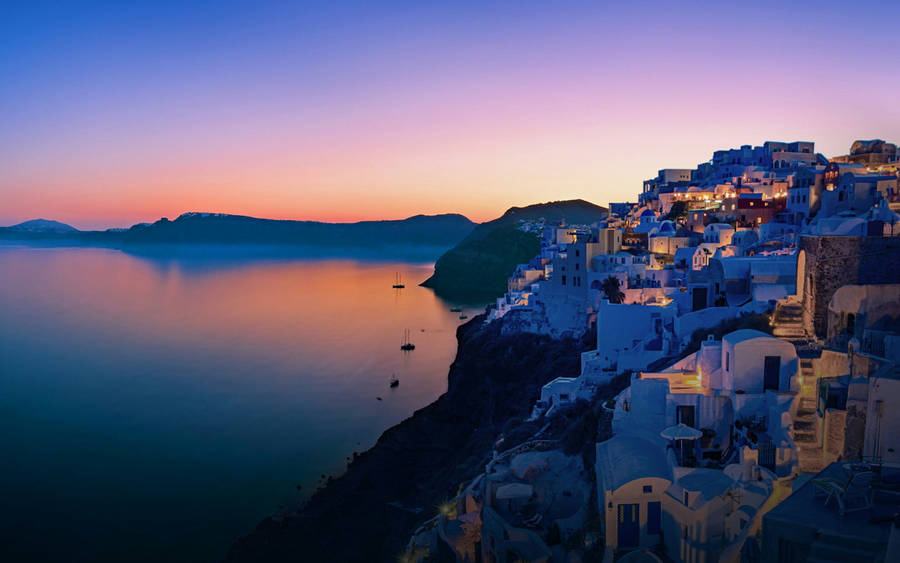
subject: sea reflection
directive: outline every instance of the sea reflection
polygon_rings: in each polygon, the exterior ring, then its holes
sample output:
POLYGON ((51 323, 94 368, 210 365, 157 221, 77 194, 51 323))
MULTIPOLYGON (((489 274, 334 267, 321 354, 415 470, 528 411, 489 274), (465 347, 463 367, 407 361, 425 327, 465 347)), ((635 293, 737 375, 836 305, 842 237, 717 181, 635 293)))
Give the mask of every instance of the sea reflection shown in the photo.
POLYGON ((276 256, 262 258, 228 255, 198 257, 137 256, 110 249, 0 247, 0 364, 0 445, 7 461, 0 470, 5 509, 0 519, 4 549, 19 558, 154 560, 217 560, 235 537, 246 532, 264 515, 298 500, 297 485, 310 492, 320 475, 341 471, 346 457, 371 445, 383 430, 435 399, 446 387, 446 373, 455 353, 455 329, 461 321, 431 291, 417 286, 432 270, 428 263, 276 256), (406 354, 399 350, 402 331, 410 328, 417 350, 406 354), (396 271, 402 274, 407 289, 391 290, 396 271), (393 372, 401 379, 397 390, 387 386, 393 372))

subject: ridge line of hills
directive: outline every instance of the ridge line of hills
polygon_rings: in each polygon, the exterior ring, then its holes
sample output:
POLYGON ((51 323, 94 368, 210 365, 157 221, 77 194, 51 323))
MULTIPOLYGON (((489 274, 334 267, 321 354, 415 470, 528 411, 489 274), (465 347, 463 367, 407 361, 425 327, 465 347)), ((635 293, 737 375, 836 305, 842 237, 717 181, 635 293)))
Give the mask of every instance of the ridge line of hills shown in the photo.
POLYGON ((418 215, 398 220, 362 221, 351 223, 335 223, 258 218, 231 214, 190 212, 180 215, 175 221, 164 218, 149 224, 141 223, 125 229, 90 230, 82 231, 60 222, 36 219, 8 227, 0 227, 0 238, 30 241, 81 243, 87 245, 114 246, 215 244, 230 245, 295 245, 360 246, 367 247, 383 245, 451 246, 469 233, 477 224, 460 214, 418 215))

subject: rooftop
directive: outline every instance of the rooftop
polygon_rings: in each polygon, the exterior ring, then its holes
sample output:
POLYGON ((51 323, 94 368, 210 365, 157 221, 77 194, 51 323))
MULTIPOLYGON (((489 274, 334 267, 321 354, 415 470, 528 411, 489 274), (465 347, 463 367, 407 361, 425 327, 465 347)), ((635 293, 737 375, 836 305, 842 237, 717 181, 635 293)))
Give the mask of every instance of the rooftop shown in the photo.
POLYGON ((684 490, 699 495, 699 501, 707 502, 718 496, 722 495, 736 483, 722 471, 713 469, 697 468, 679 478, 668 488, 667 492, 676 499, 682 499, 684 490))
MULTIPOLYGON (((835 535, 886 543, 890 530, 891 517, 900 509, 900 493, 876 487, 874 497, 874 509, 849 512, 841 516, 836 502, 830 501, 828 505, 824 505, 825 496, 813 496, 816 488, 812 480, 809 480, 765 516, 765 520, 794 526, 801 525, 810 527, 823 535, 835 535)), ((814 478, 832 478, 847 482, 849 474, 841 462, 834 462, 827 467, 814 478)), ((885 469, 884 479, 893 481, 894 477, 900 477, 900 469, 885 469)))
POLYGON ((672 469, 666 458, 665 451, 665 443, 635 435, 618 435, 608 440, 597 444, 597 478, 602 481, 602 486, 608 490, 614 490, 635 479, 653 477, 672 481, 672 469))

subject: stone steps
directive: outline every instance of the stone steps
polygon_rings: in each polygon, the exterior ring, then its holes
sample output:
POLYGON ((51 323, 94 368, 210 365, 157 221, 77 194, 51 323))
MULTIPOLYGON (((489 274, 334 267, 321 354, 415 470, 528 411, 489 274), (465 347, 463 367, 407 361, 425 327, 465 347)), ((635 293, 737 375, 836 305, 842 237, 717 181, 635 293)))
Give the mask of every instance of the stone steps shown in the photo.
POLYGON ((812 447, 804 445, 801 442, 798 446, 798 467, 801 473, 812 474, 816 474, 820 472, 825 468, 826 464, 821 451, 818 447, 812 447))
POLYGON ((803 328, 803 325, 798 323, 789 325, 785 324, 778 324, 772 329, 772 333, 776 336, 806 336, 806 329, 803 328))
POLYGON ((801 431, 814 430, 815 425, 813 420, 810 419, 800 420, 795 419, 794 423, 794 427, 795 431, 801 431))
POLYGON ((773 332, 774 336, 793 342, 796 345, 801 345, 807 338, 807 334, 803 322, 804 309, 801 305, 782 302, 776 306, 776 309, 773 315, 773 332))

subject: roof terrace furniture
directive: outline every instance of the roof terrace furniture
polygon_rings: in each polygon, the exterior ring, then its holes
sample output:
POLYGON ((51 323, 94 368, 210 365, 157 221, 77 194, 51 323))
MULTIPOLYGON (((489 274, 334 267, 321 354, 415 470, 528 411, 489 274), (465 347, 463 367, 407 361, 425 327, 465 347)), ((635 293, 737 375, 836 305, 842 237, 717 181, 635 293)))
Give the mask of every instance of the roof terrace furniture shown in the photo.
POLYGON ((838 503, 841 515, 861 510, 872 510, 872 486, 874 475, 872 471, 855 472, 845 483, 838 479, 826 477, 813 479, 816 494, 826 494, 825 506, 831 498, 835 498, 838 503), (858 505, 851 508, 847 507, 854 504, 858 505))

